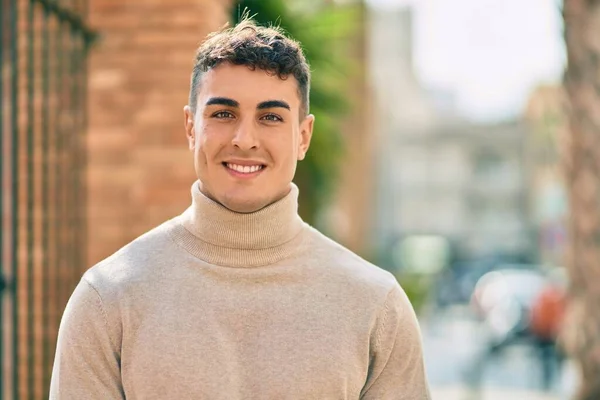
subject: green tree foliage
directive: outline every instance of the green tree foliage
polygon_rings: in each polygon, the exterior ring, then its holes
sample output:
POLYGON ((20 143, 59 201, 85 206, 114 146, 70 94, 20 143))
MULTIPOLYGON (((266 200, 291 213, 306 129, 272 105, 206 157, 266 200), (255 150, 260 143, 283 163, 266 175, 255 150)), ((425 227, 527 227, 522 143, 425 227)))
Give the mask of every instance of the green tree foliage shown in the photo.
POLYGON ((311 67, 312 77, 310 96, 310 111, 316 118, 311 147, 305 159, 299 163, 294 182, 300 187, 300 214, 309 224, 316 224, 316 219, 332 192, 343 152, 343 139, 340 126, 344 115, 350 110, 345 88, 350 84, 348 77, 352 69, 351 61, 346 48, 355 29, 359 9, 352 7, 342 7, 303 1, 290 2, 283 0, 237 0, 232 7, 232 23, 237 23, 247 12, 258 24, 266 26, 280 26, 291 37, 300 42, 311 67))

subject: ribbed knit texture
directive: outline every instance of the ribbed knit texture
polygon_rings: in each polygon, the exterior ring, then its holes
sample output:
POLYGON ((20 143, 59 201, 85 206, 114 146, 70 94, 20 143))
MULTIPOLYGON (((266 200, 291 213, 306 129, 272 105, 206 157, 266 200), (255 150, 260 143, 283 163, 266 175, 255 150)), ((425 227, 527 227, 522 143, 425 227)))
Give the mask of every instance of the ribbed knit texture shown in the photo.
POLYGON ((300 234, 305 225, 297 213, 298 187, 292 184, 290 193, 281 200, 254 213, 242 214, 233 212, 208 198, 200 192, 198 183, 192 186, 192 205, 181 217, 181 223, 173 231, 177 241, 190 253, 208 262, 224 266, 243 267, 251 267, 268 265, 289 256, 291 252, 297 250, 302 238, 300 234))
POLYGON ((297 215, 298 189, 294 186, 285 198, 255 213, 241 214, 230 211, 201 194, 196 183, 192 187, 192 206, 182 214, 145 234, 87 271, 69 301, 61 322, 51 385, 51 399, 241 399, 372 399, 425 400, 430 398, 424 371, 420 333, 415 314, 405 294, 391 274, 370 264, 305 224, 297 215))

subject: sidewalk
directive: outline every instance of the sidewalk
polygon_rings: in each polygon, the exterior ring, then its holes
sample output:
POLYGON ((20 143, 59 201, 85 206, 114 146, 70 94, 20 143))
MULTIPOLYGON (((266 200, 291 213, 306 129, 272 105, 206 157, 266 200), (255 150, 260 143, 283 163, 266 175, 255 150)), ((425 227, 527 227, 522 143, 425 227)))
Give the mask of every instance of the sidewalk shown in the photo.
POLYGON ((468 391, 465 387, 453 386, 454 387, 436 388, 431 388, 432 400, 504 400, 508 399, 513 400, 564 400, 557 395, 528 391, 519 390, 484 388, 479 395, 468 397, 468 391))

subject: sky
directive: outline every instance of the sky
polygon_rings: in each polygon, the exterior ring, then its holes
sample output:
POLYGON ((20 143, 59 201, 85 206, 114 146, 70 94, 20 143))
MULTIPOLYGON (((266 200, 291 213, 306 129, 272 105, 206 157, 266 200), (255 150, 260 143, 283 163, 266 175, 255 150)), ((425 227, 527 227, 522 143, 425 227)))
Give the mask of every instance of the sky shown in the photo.
POLYGON ((367 0, 374 7, 412 7, 414 11, 414 65, 416 73, 423 86, 452 91, 456 97, 458 111, 467 118, 480 122, 493 122, 516 117, 521 114, 530 93, 539 83, 560 83, 565 63, 565 53, 562 35, 562 20, 557 0, 367 0))

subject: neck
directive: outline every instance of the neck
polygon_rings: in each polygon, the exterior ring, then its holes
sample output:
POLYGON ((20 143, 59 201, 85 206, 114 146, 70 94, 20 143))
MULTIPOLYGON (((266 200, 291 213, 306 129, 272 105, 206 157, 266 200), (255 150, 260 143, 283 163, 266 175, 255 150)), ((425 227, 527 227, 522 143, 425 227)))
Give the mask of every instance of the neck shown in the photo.
MULTIPOLYGON (((251 214, 260 211, 260 209, 246 212, 247 211, 237 211, 232 209, 228 207, 224 204, 220 202, 208 191, 204 188, 202 181, 197 180, 195 184, 197 184, 200 194, 225 208, 226 208, 235 213, 242 214, 251 214)), ((292 184, 275 199, 271 204, 275 203, 282 199, 291 192, 292 188, 292 184)), ((194 195, 193 191, 194 189, 192 187, 192 196, 194 195)))
POLYGON ((192 187, 192 206, 181 215, 181 225, 186 231, 178 230, 182 245, 191 253, 207 262, 219 265, 241 267, 267 265, 289 256, 298 244, 304 224, 298 214, 298 189, 293 183, 289 193, 278 201, 260 210, 250 213, 236 213, 202 194, 198 180, 192 187))

